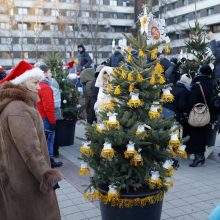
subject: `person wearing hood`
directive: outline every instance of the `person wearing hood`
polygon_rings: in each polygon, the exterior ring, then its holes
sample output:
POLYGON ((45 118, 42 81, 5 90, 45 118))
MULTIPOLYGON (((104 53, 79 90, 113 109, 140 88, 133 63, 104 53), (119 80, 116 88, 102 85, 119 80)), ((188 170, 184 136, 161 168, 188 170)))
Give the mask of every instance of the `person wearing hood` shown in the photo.
POLYGON ((84 46, 85 45, 80 44, 82 45, 78 45, 78 53, 79 51, 78 58, 78 72, 80 72, 85 69, 87 68, 91 68, 92 60, 90 56, 86 50, 84 46))
MULTIPOLYGON (((200 74, 195 77, 193 81, 193 83, 190 94, 187 104, 188 108, 188 112, 190 112, 195 104, 200 103, 205 103, 204 100, 199 84, 202 86, 204 93, 206 101, 210 111, 212 110, 212 106, 213 88, 213 83, 211 77, 213 73, 211 68, 208 64, 204 64, 200 69, 200 74)), ((209 124, 202 127, 193 127, 189 125, 189 131, 190 139, 187 144, 187 149, 188 153, 190 153, 194 154, 195 158, 192 164, 190 164, 191 167, 195 167, 201 164, 199 163, 204 164, 205 160, 205 156, 204 155, 205 149, 209 140, 209 133, 211 129, 211 125, 209 124)))
POLYGON ((170 66, 168 68, 165 72, 164 75, 165 73, 166 82, 168 83, 172 83, 174 86, 179 79, 180 81, 180 74, 179 69, 178 62, 177 58, 173 58, 175 57, 171 58, 170 62, 170 66))
POLYGON ((90 124, 92 124, 94 117, 93 118, 93 113, 91 109, 93 92, 92 88, 92 84, 95 78, 95 72, 93 68, 88 68, 84 70, 83 70, 80 75, 80 80, 83 85, 84 85, 84 89, 85 105, 87 117, 87 122, 90 124))
POLYGON ((97 120, 99 123, 100 119, 99 114, 103 109, 103 104, 104 104, 110 101, 109 99, 109 95, 104 92, 106 90, 107 86, 107 85, 112 79, 113 72, 113 68, 108 66, 106 66, 102 68, 98 76, 96 81, 95 86, 96 87, 99 89, 96 104, 95 102, 94 108, 96 115, 97 120))
POLYGON ((124 58, 122 54, 121 47, 117 47, 115 51, 114 50, 114 54, 110 57, 109 66, 112 67, 119 67, 120 63, 124 61, 124 58))
POLYGON ((43 72, 38 68, 33 68, 28 62, 22 61, 6 76, 8 77, 0 81, 0 120, 1 124, 0 133, 0 186, 0 218, 6 220, 26 220, 30 219, 35 220, 43 219, 52 220, 61 220, 57 199, 54 190, 54 186, 61 180, 61 176, 58 171, 51 169, 46 140, 42 121, 38 112, 36 105, 39 98, 37 94, 39 87, 39 83, 44 77, 43 72))

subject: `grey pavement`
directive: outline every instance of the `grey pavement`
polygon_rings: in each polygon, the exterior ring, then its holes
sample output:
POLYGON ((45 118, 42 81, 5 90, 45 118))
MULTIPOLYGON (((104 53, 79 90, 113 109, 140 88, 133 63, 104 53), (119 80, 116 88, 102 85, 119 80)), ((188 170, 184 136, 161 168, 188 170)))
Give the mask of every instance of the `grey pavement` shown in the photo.
MULTIPOLYGON (((174 173, 174 187, 165 195, 163 203, 163 208, 161 220, 208 220, 208 217, 211 211, 220 201, 220 178, 219 174, 220 168, 220 160, 216 155, 220 151, 220 147, 217 146, 210 158, 206 161, 205 165, 195 168, 189 167, 190 159, 181 159, 180 161, 181 167, 174 173)), ((62 220, 101 220, 101 216, 98 202, 89 202, 84 200, 83 195, 84 185, 88 184, 90 178, 86 177, 79 177, 78 173, 79 171, 79 160, 77 159, 80 155, 79 150, 81 142, 84 137, 84 127, 77 123, 76 132, 76 136, 74 145, 60 148, 61 158, 64 162, 64 166, 60 170, 65 179, 60 184, 61 188, 56 191, 62 216, 62 220)), ((220 144, 220 137, 218 137, 216 142, 220 144)))

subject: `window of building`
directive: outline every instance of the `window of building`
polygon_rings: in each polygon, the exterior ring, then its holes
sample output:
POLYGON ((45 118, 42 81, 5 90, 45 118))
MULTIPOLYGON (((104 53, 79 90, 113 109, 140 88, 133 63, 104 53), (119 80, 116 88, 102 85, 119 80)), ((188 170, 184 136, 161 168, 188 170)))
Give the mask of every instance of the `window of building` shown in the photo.
POLYGON ((218 24, 213 25, 211 29, 213 33, 215 33, 220 32, 220 23, 218 24))
POLYGON ((73 31, 73 25, 68 25, 68 31, 73 31))
POLYGON ((81 3, 84 4, 89 4, 89 0, 81 0, 81 3))
POLYGON ((9 24, 7 23, 0 23, 0 29, 4 30, 8 29, 7 30, 9 29, 9 24))
POLYGON ((28 53, 29 52, 21 52, 21 58, 28 59, 29 58, 28 53))
POLYGON ((187 0, 182 0, 182 5, 185 6, 189 4, 189 1, 187 0))
POLYGON ((91 14, 87 11, 82 11, 81 14, 82 17, 89 17, 90 15, 91 14))
POLYGON ((59 14, 58 10, 51 10, 51 16, 55 16, 53 17, 59 16, 59 14))
POLYGON ((58 25, 56 25, 52 24, 51 26, 50 24, 50 30, 53 31, 58 31, 58 25))
POLYGON ((66 58, 69 59, 71 58, 71 52, 66 52, 66 58))
POLYGON ((2 58, 5 59, 10 59, 11 57, 11 53, 9 52, 2 52, 2 58))
POLYGON ((27 44, 28 40, 27 42, 27 38, 22 38, 24 37, 20 38, 19 39, 19 44, 27 44))
POLYGON ((117 6, 117 0, 110 0, 110 5, 113 6, 117 6))
POLYGON ((66 12, 66 16, 69 17, 73 17, 74 15, 74 11, 71 11, 67 10, 66 12))
POLYGON ((51 38, 51 44, 54 45, 59 45, 59 39, 55 38, 51 38))
POLYGON ((102 12, 99 13, 99 18, 104 18, 104 13, 102 12))
POLYGON ((28 12, 27 8, 18 8, 18 14, 21 15, 27 15, 28 13, 28 12))
POLYGON ((99 5, 103 5, 103 0, 96 0, 96 4, 99 5))
POLYGON ((214 8, 208 8, 207 11, 207 16, 213 15, 214 13, 214 8))
POLYGON ((176 24, 178 23, 178 18, 176 17, 174 18, 173 19, 173 23, 176 24))
POLYGON ((18 25, 18 29, 21 30, 27 30, 27 24, 25 23, 19 23, 18 25))
POLYGON ((35 15, 40 16, 42 16, 44 12, 44 10, 39 8, 36 8, 35 11, 35 15))
POLYGON ((12 39, 10 38, 3 37, 2 39, 1 37, 1 44, 11 44, 12 43, 12 39))

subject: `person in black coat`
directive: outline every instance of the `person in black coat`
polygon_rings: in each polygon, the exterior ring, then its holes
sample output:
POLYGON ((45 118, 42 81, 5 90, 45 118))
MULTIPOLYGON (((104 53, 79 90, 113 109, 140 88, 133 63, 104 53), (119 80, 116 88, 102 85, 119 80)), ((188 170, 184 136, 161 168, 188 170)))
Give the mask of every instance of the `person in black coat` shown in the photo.
POLYGON ((109 66, 112 67, 119 67, 120 63, 124 61, 124 58, 122 54, 121 47, 117 47, 115 51, 114 50, 114 54, 110 57, 109 66))
MULTIPOLYGON (((206 101, 210 111, 211 111, 212 105, 211 100, 213 96, 213 83, 211 77, 212 73, 212 69, 211 68, 208 64, 204 64, 200 69, 200 75, 199 75, 194 78, 192 87, 188 102, 189 112, 190 112, 195 104, 200 103, 205 103, 200 89, 199 82, 202 87, 205 95, 206 101)), ((195 157, 192 164, 190 164, 191 167, 195 167, 199 165, 200 163, 204 165, 205 159, 204 155, 205 149, 205 148, 208 142, 209 134, 211 127, 212 126, 209 124, 202 127, 193 127, 189 125, 189 131, 190 139, 187 144, 187 149, 188 153, 193 153, 195 157)))
POLYGON ((87 68, 91 68, 92 60, 85 48, 84 45, 80 44, 82 45, 78 45, 78 53, 79 51, 78 60, 78 68, 77 68, 79 72, 80 72, 85 69, 87 68))

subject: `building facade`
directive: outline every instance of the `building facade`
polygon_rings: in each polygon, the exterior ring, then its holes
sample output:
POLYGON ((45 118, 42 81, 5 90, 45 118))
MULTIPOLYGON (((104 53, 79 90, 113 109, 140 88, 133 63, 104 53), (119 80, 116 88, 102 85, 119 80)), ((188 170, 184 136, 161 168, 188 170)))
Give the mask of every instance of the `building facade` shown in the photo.
POLYGON ((95 64, 107 59, 111 55, 112 47, 112 40, 114 39, 117 45, 119 40, 123 37, 122 33, 127 33, 131 32, 134 25, 134 5, 133 1, 117 0, 0 0, 0 65, 7 66, 15 65, 19 60, 24 59, 32 63, 44 58, 45 56, 59 52, 63 56, 66 61, 70 60, 76 53, 78 44, 85 44, 87 51, 92 55, 95 64))
POLYGON ((204 28, 207 32, 210 31, 214 32, 217 39, 220 40, 220 0, 211 0, 213 1, 207 0, 159 0, 157 4, 155 5, 153 9, 156 15, 160 16, 161 18, 165 18, 166 22, 166 30, 168 34, 172 41, 171 45, 173 54, 178 54, 181 50, 185 53, 186 51, 185 47, 185 42, 189 35, 189 26, 194 27, 195 25, 195 21, 196 13, 199 22, 204 28))

